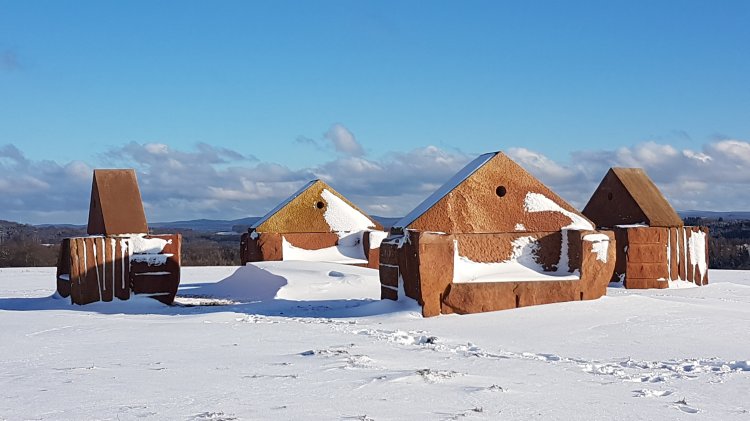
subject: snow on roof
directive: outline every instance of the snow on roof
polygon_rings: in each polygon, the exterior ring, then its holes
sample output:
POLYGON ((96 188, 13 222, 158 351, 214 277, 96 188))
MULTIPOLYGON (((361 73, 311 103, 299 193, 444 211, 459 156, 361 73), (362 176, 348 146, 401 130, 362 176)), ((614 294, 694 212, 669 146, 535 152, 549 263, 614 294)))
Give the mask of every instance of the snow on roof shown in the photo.
POLYGON ((394 227, 404 228, 408 226, 412 223, 424 213, 435 205, 439 201, 448 194, 480 168, 500 152, 491 152, 479 156, 464 167, 443 185, 408 214, 396 223, 395 222, 394 227))
POLYGON ((251 228, 256 228, 258 227, 276 213, 291 202, 291 201, 297 197, 314 184, 318 181, 317 179, 308 182, 305 185, 274 208, 251 226, 251 228))
POLYGON ((333 232, 362 231, 375 228, 375 222, 358 210, 348 204, 327 189, 323 189, 321 195, 328 205, 324 214, 325 219, 333 232))

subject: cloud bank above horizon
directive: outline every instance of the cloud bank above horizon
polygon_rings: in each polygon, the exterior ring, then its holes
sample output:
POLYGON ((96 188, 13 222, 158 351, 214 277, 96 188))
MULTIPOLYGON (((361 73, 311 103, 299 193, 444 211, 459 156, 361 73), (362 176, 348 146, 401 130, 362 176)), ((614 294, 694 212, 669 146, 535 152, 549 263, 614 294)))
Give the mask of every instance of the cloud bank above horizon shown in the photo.
MULTIPOLYGON (((148 219, 152 222, 201 218, 230 219, 262 215, 309 180, 321 178, 370 213, 383 216, 403 216, 441 185, 477 154, 429 145, 406 151, 394 151, 378 157, 370 157, 351 131, 342 124, 335 124, 318 140, 300 138, 298 148, 331 149, 331 160, 295 170, 277 162, 262 162, 255 157, 235 150, 199 143, 190 150, 181 150, 166 144, 130 142, 98 154, 92 162, 76 161, 30 160, 16 144, 0 145, 0 194, 3 198, 0 219, 36 224, 49 223, 86 223, 93 168, 136 168, 148 219)), ((700 150, 678 149, 668 144, 646 142, 611 150, 587 150, 571 152, 568 162, 557 162, 541 152, 521 147, 507 147, 504 152, 576 207, 582 208, 609 167, 643 167, 677 210, 695 209, 719 211, 750 210, 750 197, 736 193, 750 191, 750 141, 723 139, 704 144, 700 150)))

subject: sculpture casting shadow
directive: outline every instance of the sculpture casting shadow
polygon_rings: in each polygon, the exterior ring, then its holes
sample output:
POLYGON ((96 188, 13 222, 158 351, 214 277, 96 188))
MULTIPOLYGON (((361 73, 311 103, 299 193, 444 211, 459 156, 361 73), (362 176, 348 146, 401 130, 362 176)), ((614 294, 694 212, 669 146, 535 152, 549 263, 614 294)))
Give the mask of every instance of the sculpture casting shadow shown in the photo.
MULTIPOLYGON (((73 311, 94 312, 102 314, 141 314, 188 315, 230 312, 270 316, 312 318, 339 318, 364 317, 412 309, 402 301, 396 302, 389 300, 357 299, 307 300, 302 301, 276 298, 279 292, 289 282, 286 278, 272 273, 253 265, 239 267, 230 275, 218 282, 193 283, 181 285, 177 297, 189 299, 180 301, 187 301, 195 304, 177 304, 168 306, 145 296, 133 296, 129 301, 98 302, 85 305, 72 305, 69 298, 63 298, 56 294, 46 297, 0 298, 0 310, 11 311, 73 311)), ((336 280, 336 274, 332 274, 332 279, 336 280)))

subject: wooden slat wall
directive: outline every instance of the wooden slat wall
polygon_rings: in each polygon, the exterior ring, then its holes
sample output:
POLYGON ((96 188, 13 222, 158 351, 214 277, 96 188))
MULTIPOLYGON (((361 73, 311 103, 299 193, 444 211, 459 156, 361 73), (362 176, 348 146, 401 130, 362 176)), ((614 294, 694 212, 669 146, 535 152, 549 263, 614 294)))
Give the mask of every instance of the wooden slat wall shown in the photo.
POLYGON ((162 254, 172 254, 163 265, 150 265, 146 263, 134 262, 131 265, 130 277, 132 289, 134 294, 142 294, 151 295, 156 299, 166 304, 171 304, 174 300, 180 281, 181 251, 181 234, 170 234, 166 235, 161 235, 147 236, 147 238, 160 238, 170 242, 163 249, 162 254), (161 274, 150 275, 148 273, 159 273, 161 274), (159 272, 167 272, 162 274, 159 272))
POLYGON ((115 298, 128 300, 132 293, 154 294, 154 298, 168 304, 172 303, 179 287, 181 260, 181 234, 149 236, 148 238, 161 238, 169 241, 162 253, 171 254, 163 265, 151 265, 135 262, 131 264, 130 251, 131 244, 129 239, 120 237, 105 237, 99 236, 71 238, 64 240, 58 269, 58 290, 64 296, 70 295, 73 304, 86 304, 99 301, 111 301, 115 298), (69 272, 69 282, 59 279, 65 272, 69 272), (147 275, 156 272, 160 274, 147 275))
POLYGON ((670 240, 670 229, 657 227, 638 227, 627 229, 628 242, 627 259, 627 269, 625 283, 626 288, 636 289, 649 288, 667 288, 668 284, 670 265, 667 260, 667 246, 670 240))
POLYGON ((70 279, 71 299, 74 304, 86 304, 99 301, 112 301, 114 297, 121 299, 128 299, 130 290, 129 279, 129 262, 127 253, 123 256, 120 239, 115 237, 82 237, 69 239, 70 249, 69 259, 70 265, 70 279), (123 288, 122 279, 127 280, 123 288))

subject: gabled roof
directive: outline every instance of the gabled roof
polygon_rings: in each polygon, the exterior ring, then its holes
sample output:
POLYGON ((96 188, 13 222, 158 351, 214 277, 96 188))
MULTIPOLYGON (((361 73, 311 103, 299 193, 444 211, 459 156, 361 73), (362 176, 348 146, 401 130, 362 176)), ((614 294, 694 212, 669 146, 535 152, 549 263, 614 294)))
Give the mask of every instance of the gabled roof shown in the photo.
POLYGON ((368 230, 382 230, 382 226, 345 198, 321 180, 312 180, 277 206, 254 224, 251 228, 259 232, 297 233, 314 232, 338 232, 368 230))
POLYGON ((592 229, 593 225, 576 210, 529 173, 500 151, 481 155, 471 162, 405 217, 396 223, 393 227, 409 229, 450 233, 488 233, 558 231, 564 228, 592 229))
POLYGON ((148 228, 135 171, 131 169, 95 169, 93 175, 89 215, 87 232, 91 235, 110 235, 134 233, 148 233, 148 228))
POLYGON ((643 169, 639 168, 610 168, 582 212, 600 227, 612 227, 619 225, 644 223, 650 226, 663 227, 683 226, 682 220, 643 169))

